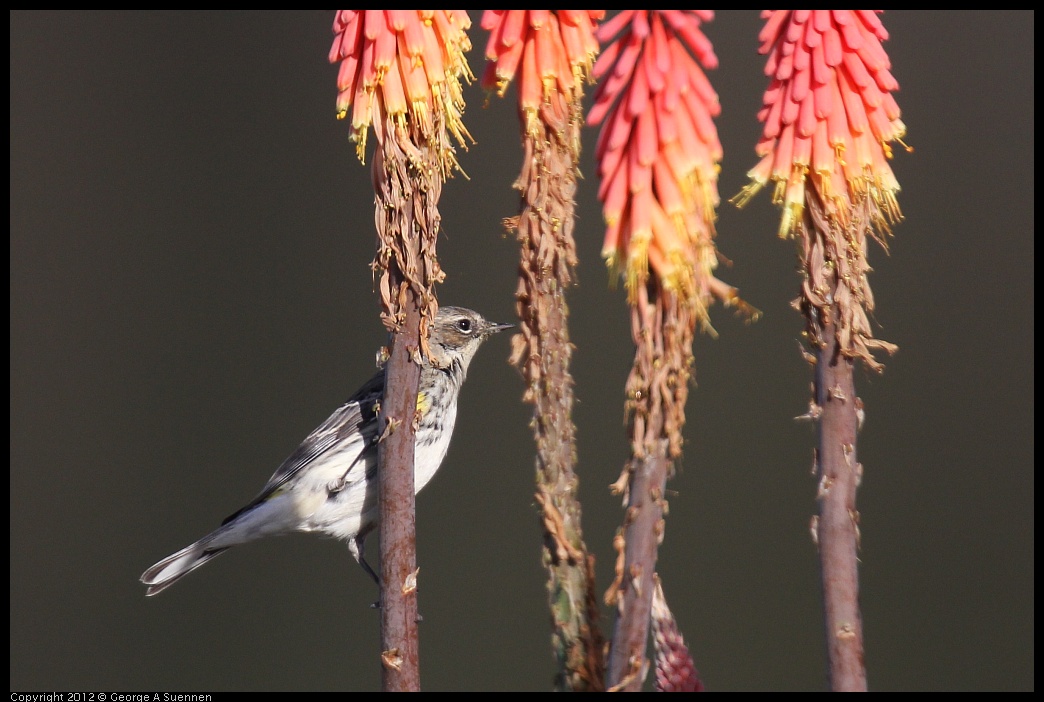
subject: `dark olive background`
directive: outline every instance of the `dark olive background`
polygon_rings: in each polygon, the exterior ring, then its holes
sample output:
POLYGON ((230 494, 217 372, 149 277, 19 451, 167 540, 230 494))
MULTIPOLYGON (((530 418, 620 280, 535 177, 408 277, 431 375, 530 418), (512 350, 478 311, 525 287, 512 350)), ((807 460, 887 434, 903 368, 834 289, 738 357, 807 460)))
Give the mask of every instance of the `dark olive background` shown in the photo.
MULTIPOLYGON (((374 244, 371 182, 334 111, 336 69, 327 63, 331 13, 11 13, 11 684, 12 690, 366 690, 379 688, 376 590, 339 543, 303 535, 237 548, 155 599, 136 580, 147 565, 201 536, 249 498, 297 443, 371 373, 382 332, 369 270, 374 244)), ((873 689, 1033 689, 1033 13, 888 12, 883 16, 910 145, 893 159, 904 215, 888 254, 870 251, 880 336, 902 347, 881 377, 860 371, 856 382, 869 414, 858 448, 863 465, 861 583, 869 682, 873 689)), ((712 314, 721 338, 698 337, 684 460, 675 479, 658 572, 709 689, 815 690, 826 688, 817 564, 807 527, 814 505, 811 427, 792 420, 806 408, 810 375, 797 350, 802 321, 788 305, 798 288, 794 245, 776 238, 778 212, 764 192, 743 211, 721 205, 718 244, 734 264, 720 274, 765 314, 749 327, 719 307, 712 314)), ((506 364, 508 339, 501 336, 482 348, 462 396, 457 434, 442 472, 418 501, 422 685, 428 690, 548 690, 554 671, 532 493, 533 449, 520 376, 506 364)), ((593 153, 595 131, 587 130, 578 213, 579 285, 570 292, 577 392, 578 454, 586 540, 596 555, 599 592, 609 584, 620 502, 607 492, 627 455, 621 399, 632 352, 623 291, 607 287, 593 153)), ((521 159, 513 97, 490 100, 473 84, 465 119, 477 143, 458 155, 465 171, 443 190, 440 300, 512 322, 517 246, 499 224, 518 207, 511 185, 521 159)), ((743 187, 761 128, 755 118, 765 86, 756 11, 724 11, 705 28, 722 63, 709 77, 721 95, 722 198, 743 187)), ((486 38, 473 11, 471 66, 480 75, 486 38)))

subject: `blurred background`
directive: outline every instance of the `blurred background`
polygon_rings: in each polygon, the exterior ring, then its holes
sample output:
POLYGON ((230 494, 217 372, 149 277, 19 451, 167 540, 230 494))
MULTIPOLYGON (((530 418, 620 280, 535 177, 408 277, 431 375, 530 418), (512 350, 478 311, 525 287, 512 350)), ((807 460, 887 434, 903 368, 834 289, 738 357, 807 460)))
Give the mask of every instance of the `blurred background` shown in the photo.
MULTIPOLYGON (((239 547, 158 597, 146 599, 137 578, 148 565, 204 534, 252 497, 296 444, 373 372, 375 350, 385 341, 369 269, 375 242, 371 180, 334 113, 336 67, 327 64, 332 12, 11 12, 11 690, 378 690, 376 589, 340 543, 301 534, 239 547)), ((912 153, 895 152, 903 213, 888 255, 875 245, 870 254, 878 336, 901 347, 882 375, 856 375, 868 415, 858 448, 863 465, 861 596, 870 687, 879 690, 1029 690, 1034 687, 1033 12, 908 12, 882 15, 912 153)), ((659 565, 666 592, 709 690, 818 690, 826 687, 817 559, 807 531, 816 487, 810 474, 814 429, 792 419, 808 407, 810 372, 797 351, 802 319, 788 306, 798 289, 794 243, 777 240, 778 212, 764 191, 742 212, 724 202, 744 186, 761 128, 755 117, 765 88, 757 11, 723 11, 706 28, 722 66, 708 74, 722 101, 719 248, 734 264, 718 274, 765 314, 751 326, 719 307, 711 311, 720 339, 698 336, 684 459, 669 486, 671 507, 659 565)), ((554 674, 533 490, 533 447, 519 373, 507 365, 508 339, 500 336, 481 349, 463 392, 456 436, 440 475, 418 498, 422 684, 426 690, 547 690, 554 674)), ((570 293, 584 537, 596 556, 599 594, 609 585, 621 505, 607 490, 627 457, 622 391, 633 354, 623 289, 611 289, 599 254, 604 229, 595 191, 594 130, 587 130, 578 212, 579 283, 570 293)), ((472 307, 496 321, 512 321, 517 245, 499 223, 518 210, 512 185, 520 160, 515 94, 490 100, 473 84, 465 120, 477 143, 458 154, 464 170, 443 189, 440 302, 472 307)), ((486 37, 473 10, 471 69, 480 75, 486 37)))

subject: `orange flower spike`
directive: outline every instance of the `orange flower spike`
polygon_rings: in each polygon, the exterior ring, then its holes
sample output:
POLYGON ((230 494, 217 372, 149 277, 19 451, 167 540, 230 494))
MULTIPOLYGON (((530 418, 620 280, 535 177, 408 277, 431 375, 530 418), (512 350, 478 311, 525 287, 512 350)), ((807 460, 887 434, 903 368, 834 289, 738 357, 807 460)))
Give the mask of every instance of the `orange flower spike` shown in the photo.
MULTIPOLYGON (((426 32, 431 31, 435 37, 437 49, 432 55, 440 56, 444 68, 440 78, 431 82, 448 88, 456 94, 460 91, 460 76, 470 82, 473 78, 464 53, 471 49, 471 44, 466 32, 471 26, 470 18, 465 11, 453 10, 441 10, 429 15, 429 11, 417 11, 424 22, 426 32)), ((459 123, 459 113, 452 118, 459 123)), ((426 50, 425 57, 429 56, 426 50)))
POLYGON ((583 84, 588 77, 591 60, 587 58, 585 54, 580 54, 579 60, 574 61, 567 38, 567 25, 556 20, 558 26, 555 31, 557 39, 558 49, 556 53, 558 64, 556 72, 557 90, 571 99, 583 100, 583 84))
MULTIPOLYGON (((359 78, 356 83, 355 99, 359 99, 364 95, 372 96, 377 84, 376 68, 374 64, 375 42, 369 39, 363 39, 359 71, 359 78)), ((368 126, 371 118, 367 112, 365 116, 365 121, 362 125, 358 125, 353 114, 353 129, 368 126)))
MULTIPOLYGON (((632 121, 625 109, 618 105, 609 115, 610 122, 607 126, 608 137, 604 143, 604 147, 605 151, 614 151, 623 150, 630 137, 632 126, 632 121)), ((600 157, 605 154, 595 154, 600 157)))
POLYGON ((699 168, 699 155, 708 153, 701 142, 692 119, 690 119, 686 108, 680 104, 679 109, 675 111, 678 138, 675 159, 671 164, 678 182, 683 183, 699 168))
MULTIPOLYGON (((630 193, 633 195, 651 188, 652 174, 651 166, 657 152, 654 137, 644 139, 636 135, 626 149, 625 154, 630 193)), ((636 133, 649 131, 648 126, 652 121, 646 112, 637 121, 635 128, 636 133)))
POLYGON ((330 63, 334 63, 355 53, 357 44, 360 39, 360 33, 362 25, 361 13, 357 11, 341 10, 335 18, 334 27, 335 37, 328 58, 330 63))
POLYGON ((411 20, 416 18, 416 14, 408 10, 383 10, 388 28, 394 33, 402 33, 410 22, 411 20))
POLYGON ((795 134, 792 154, 792 158, 795 169, 803 173, 806 173, 811 162, 812 140, 811 136, 804 136, 800 134, 800 127, 798 127, 795 134))
POLYGON ((830 144, 839 152, 839 161, 841 160, 840 155, 844 153, 846 146, 850 140, 852 133, 848 125, 848 121, 844 106, 844 99, 837 81, 832 79, 829 84, 833 96, 832 101, 834 108, 826 117, 826 127, 830 144))
POLYGON ((601 253, 601 256, 607 261, 607 265, 611 267, 616 265, 621 248, 620 243, 620 220, 607 224, 606 232, 601 253))
POLYGON ((391 21, 400 37, 400 52, 411 59, 417 66, 423 61, 440 58, 437 51, 434 55, 428 53, 429 46, 425 39, 425 34, 431 30, 420 17, 415 14, 411 17, 408 11, 388 11, 389 15, 394 12, 396 19, 391 21), (398 19, 401 14, 406 19, 398 19), (401 22, 402 28, 398 28, 401 22))
POLYGON ((617 158, 613 170, 599 170, 603 173, 598 194, 603 203, 603 215, 608 225, 612 224, 620 219, 627 202, 629 189, 628 176, 628 164, 620 153, 617 158))
POLYGON ((429 85, 434 85, 446 81, 449 77, 445 59, 434 29, 429 25, 422 28, 421 38, 423 45, 423 49, 420 55, 423 57, 422 63, 429 85))
POLYGON ((720 105, 716 100, 710 105, 698 98, 693 91, 687 91, 682 94, 682 104, 696 130, 699 140, 706 148, 715 162, 720 160, 723 154, 721 145, 712 118, 720 113, 720 105))
POLYGON ((815 102, 815 117, 819 120, 827 119, 836 108, 830 78, 829 70, 824 61, 822 55, 821 47, 814 50, 813 61, 813 98, 815 102), (822 72, 822 78, 818 75, 822 72))
POLYGON ((527 36, 530 25, 528 18, 529 11, 525 10, 510 10, 505 12, 502 22, 503 22, 504 28, 501 40, 504 47, 509 47, 513 45, 517 42, 523 42, 527 36))
POLYGON ((378 35, 386 30, 386 21, 383 11, 377 10, 366 10, 362 12, 364 21, 363 28, 363 34, 367 40, 374 41, 378 35))
POLYGON ((611 19, 600 26, 597 31, 596 34, 600 42, 604 44, 609 43, 616 34, 620 33, 622 29, 631 23, 634 15, 641 11, 631 10, 623 10, 611 19))
POLYGON ((551 10, 529 10, 527 19, 530 29, 538 31, 545 28, 548 25, 551 14, 551 10))
MULTIPOLYGON (((772 140, 778 137, 782 127, 782 112, 784 101, 783 96, 786 90, 786 85, 777 79, 773 79, 772 85, 765 95, 764 107, 759 111, 758 118, 764 125, 762 141, 772 140)), ((765 155, 759 151, 759 155, 765 155)))
POLYGON ((631 210, 631 205, 629 199, 616 224, 619 231, 618 238, 619 262, 626 261, 627 252, 630 246, 633 231, 632 227, 631 210))
MULTIPOLYGON (((906 129, 899 119, 899 108, 891 93, 898 88, 881 42, 888 36, 875 11, 815 10, 811 11, 764 11, 765 25, 759 36, 762 53, 769 53, 765 72, 774 79, 766 92, 759 116, 765 129, 755 152, 772 160, 769 177, 778 182, 774 199, 785 207, 784 221, 793 223, 804 197, 804 180, 809 168, 817 175, 812 187, 820 188, 833 216, 842 217, 840 195, 851 197, 870 187, 876 200, 892 202, 898 186, 886 161, 892 152, 887 142, 900 139, 906 129), (884 182, 895 183, 894 189, 876 193, 884 182), (849 184, 839 191, 836 186, 839 174, 849 184)), ((764 159, 748 174, 753 182, 733 201, 743 205, 764 182, 764 159)), ((790 224, 784 224, 781 235, 790 235, 790 224)))
POLYGON ((612 76, 623 81, 617 83, 613 92, 618 92, 622 85, 631 79, 634 68, 641 49, 641 44, 637 37, 632 33, 628 33, 622 41, 623 43, 622 49, 613 67, 612 76))
MULTIPOLYGON (((603 47, 599 53, 595 61, 591 71, 592 76, 597 79, 604 77, 607 71, 615 66, 622 47, 621 42, 615 41, 603 47)), ((598 29, 595 34, 595 40, 599 41, 598 37, 602 37, 602 31, 610 22, 598 29)), ((599 84, 596 93, 600 94, 605 93, 604 82, 599 84)))
POLYGON ((673 221, 685 216, 685 204, 681 189, 669 166, 664 159, 657 159, 653 165, 653 182, 664 210, 673 221))
POLYGON ((693 285, 698 276, 709 274, 693 246, 700 246, 709 232, 713 237, 714 209, 717 203, 717 162, 721 157, 721 146, 711 117, 721 112, 717 96, 691 52, 706 66, 717 65, 711 46, 699 28, 700 22, 712 17, 711 12, 669 11, 627 11, 599 28, 598 37, 607 44, 592 72, 602 78, 587 123, 602 125, 596 149, 602 183, 598 191, 609 227, 603 252, 612 269, 621 258, 626 261, 625 279, 630 292, 652 272, 666 285, 693 301, 705 284, 693 285), (615 228, 611 218, 622 212, 625 223, 615 228))
MULTIPOLYGON (((615 182, 616 173, 624 160, 622 150, 612 150, 600 149, 602 155, 596 154, 596 160, 598 164, 598 172, 601 176, 598 188, 598 196, 604 207, 611 207, 616 201, 608 195, 610 186, 615 182)), ((616 212, 622 207, 622 203, 617 203, 616 212)), ((619 197, 624 197, 622 192, 619 197)))
MULTIPOLYGON (((361 51, 361 42, 362 14, 357 11, 341 11, 335 16, 334 29, 335 36, 328 57, 331 63, 341 60, 352 61, 350 66, 342 65, 339 71, 337 86, 339 93, 349 92, 349 102, 354 91, 358 75, 358 62, 361 51)), ((337 111, 342 118, 346 109, 337 111)))
POLYGON ((408 107, 407 96, 407 90, 404 85, 404 78, 402 74, 402 67, 396 63, 391 65, 388 71, 384 72, 380 85, 381 95, 385 111, 390 115, 397 118, 402 118, 406 113, 408 107))
POLYGON ((631 196, 629 200, 631 205, 629 215, 631 226, 632 236, 637 240, 646 241, 651 238, 652 228, 651 213, 654 202, 652 193, 650 188, 632 189, 631 196))
POLYGON ((646 72, 640 64, 636 62, 635 69, 631 74, 631 81, 625 96, 623 105, 625 114, 628 120, 633 120, 647 112, 649 100, 649 87, 646 72))
POLYGON ((487 56, 487 65, 494 68, 492 76, 495 80, 491 83, 483 83, 483 87, 488 90, 496 90, 502 96, 511 80, 513 80, 523 56, 524 42, 516 42, 510 46, 503 49, 500 54, 492 57, 487 56))
POLYGON ((573 75, 573 83, 576 90, 580 90, 580 83, 588 78, 592 71, 594 59, 598 54, 599 46, 594 33, 596 22, 604 17, 605 11, 590 10, 586 11, 573 11, 563 10, 558 13, 562 39, 566 59, 573 75))
MULTIPOLYGON (((354 10, 340 10, 335 12, 335 15, 333 29, 334 34, 337 35, 344 31, 346 27, 354 21, 358 15, 358 11, 354 10)), ((341 57, 331 58, 331 63, 336 60, 341 57)))
MULTIPOLYGON (((509 11, 505 10, 485 10, 480 21, 480 27, 488 32, 491 32, 500 25, 503 17, 509 11)), ((489 41, 492 42, 494 39, 491 34, 489 41)), ((487 54, 489 47, 487 46, 487 54)))
POLYGON ((343 113, 346 111, 347 105, 355 91, 359 68, 359 63, 357 55, 352 54, 345 57, 342 61, 338 71, 337 85, 339 93, 338 100, 345 99, 344 110, 339 103, 337 112, 339 116, 343 117, 343 113))
POLYGON ((718 61, 711 44, 700 28, 701 23, 710 22, 713 18, 713 12, 696 10, 692 11, 668 10, 660 13, 667 21, 704 67, 710 71, 718 67, 718 61))
POLYGON ((653 113, 656 120, 656 129, 661 145, 667 145, 675 141, 678 137, 678 129, 675 111, 678 107, 678 101, 675 99, 672 105, 671 98, 668 94, 673 92, 675 98, 677 97, 677 92, 666 89, 654 95, 653 104, 653 113))
MULTIPOLYGON (((761 10, 760 17, 766 21, 758 35, 759 46, 758 53, 765 54, 776 40, 780 27, 787 18, 785 14, 770 10, 761 10)), ((766 74, 769 75, 767 67, 766 74)))
POLYGON ((399 69, 402 75, 402 81, 406 95, 413 109, 417 111, 419 116, 426 116, 433 104, 432 84, 424 67, 425 62, 414 61, 404 54, 400 56, 399 69))
POLYGON ((549 94, 556 89, 566 96, 579 95, 577 78, 585 78, 598 47, 593 35, 592 19, 605 15, 603 11, 580 11, 511 10, 507 11, 485 11, 481 25, 490 32, 485 54, 488 63, 484 74, 483 87, 501 94, 520 69, 522 73, 519 86, 520 106, 534 116, 549 94), (491 62, 497 66, 492 70, 488 67, 491 62), (526 75, 531 69, 534 75, 526 75))
POLYGON ((507 81, 501 82, 497 76, 497 64, 491 61, 487 61, 480 80, 481 87, 488 93, 496 92, 501 98, 503 95, 503 88, 507 86, 507 81))
POLYGON ((814 172, 821 175, 829 175, 833 168, 835 160, 835 154, 830 144, 827 129, 820 128, 815 131, 812 136, 812 148, 811 167, 814 172))
MULTIPOLYGON (((597 52, 597 45, 592 52, 586 44, 584 33, 579 23, 574 23, 567 20, 563 13, 559 17, 559 28, 564 56, 569 66, 574 69, 581 68, 581 75, 574 75, 575 80, 582 80, 585 75, 589 74, 593 57, 597 52)), ((586 36, 593 38, 590 20, 586 24, 586 36)))
POLYGON ((671 43, 668 38, 664 23, 658 16, 651 25, 652 34, 646 51, 647 55, 646 69, 650 85, 654 91, 658 93, 664 89, 668 83, 667 76, 672 70, 671 43))
POLYGON ((852 84, 850 75, 844 70, 839 70, 838 75, 838 83, 848 121, 849 129, 852 134, 861 134, 869 130, 869 124, 863 102, 856 86, 852 84))
MULTIPOLYGON (((675 268, 672 264, 671 260, 657 247, 651 244, 645 253, 645 258, 647 261, 647 267, 655 273, 658 279, 664 281, 664 287, 668 289, 674 288, 673 282, 675 277, 675 268)), ((629 284, 629 291, 634 289, 640 282, 644 282, 644 275, 640 278, 636 273, 633 285, 629 284)))
POLYGON ((538 72, 536 52, 533 45, 535 41, 534 37, 531 35, 526 38, 522 56, 521 69, 518 82, 519 103, 528 120, 534 118, 542 103, 543 95, 543 83, 538 72))
POLYGON ((657 200, 651 198, 649 210, 650 227, 654 234, 652 243, 658 250, 667 255, 684 257, 685 253, 688 249, 686 242, 676 225, 674 219, 669 217, 657 200))
MULTIPOLYGON (((561 45, 559 41, 560 37, 556 31, 558 22, 550 20, 543 14, 541 24, 531 23, 529 34, 532 40, 527 50, 532 52, 534 60, 533 69, 540 82, 543 91, 541 95, 541 101, 554 90, 561 65, 560 58, 561 45)), ((531 19, 536 16, 535 11, 529 11, 531 19)), ((567 96, 572 91, 566 91, 567 96)))
POLYGON ((794 98, 794 94, 796 86, 794 81, 789 78, 785 80, 785 87, 782 97, 782 111, 780 117, 781 124, 785 127, 793 125, 797 119, 800 107, 799 103, 794 98))
POLYGON ((364 11, 339 11, 335 16, 333 27, 335 36, 329 55, 331 61, 341 61, 338 78, 337 114, 342 119, 352 110, 351 139, 356 142, 359 158, 364 159, 367 133, 376 115, 403 121, 410 114, 425 128, 433 109, 445 110, 449 130, 463 144, 466 133, 459 118, 463 105, 459 81, 459 76, 471 77, 463 54, 470 46, 465 31, 470 25, 470 20, 464 11, 368 10, 364 11))

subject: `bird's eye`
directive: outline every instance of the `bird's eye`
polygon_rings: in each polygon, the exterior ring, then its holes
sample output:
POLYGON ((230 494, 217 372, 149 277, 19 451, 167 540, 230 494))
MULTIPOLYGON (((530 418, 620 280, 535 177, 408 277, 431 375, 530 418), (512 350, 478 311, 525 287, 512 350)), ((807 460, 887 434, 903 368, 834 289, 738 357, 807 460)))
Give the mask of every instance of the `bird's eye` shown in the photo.
POLYGON ((463 318, 457 321, 457 326, 458 330, 463 333, 470 333, 472 330, 472 326, 471 319, 463 318))

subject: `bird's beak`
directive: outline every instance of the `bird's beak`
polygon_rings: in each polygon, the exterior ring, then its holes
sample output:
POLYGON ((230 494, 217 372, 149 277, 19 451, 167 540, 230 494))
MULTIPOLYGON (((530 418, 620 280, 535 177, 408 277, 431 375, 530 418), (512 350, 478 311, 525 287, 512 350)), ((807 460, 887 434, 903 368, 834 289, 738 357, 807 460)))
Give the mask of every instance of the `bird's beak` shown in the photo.
POLYGON ((515 327, 515 324, 499 323, 490 323, 485 332, 486 335, 497 333, 501 331, 515 327))

